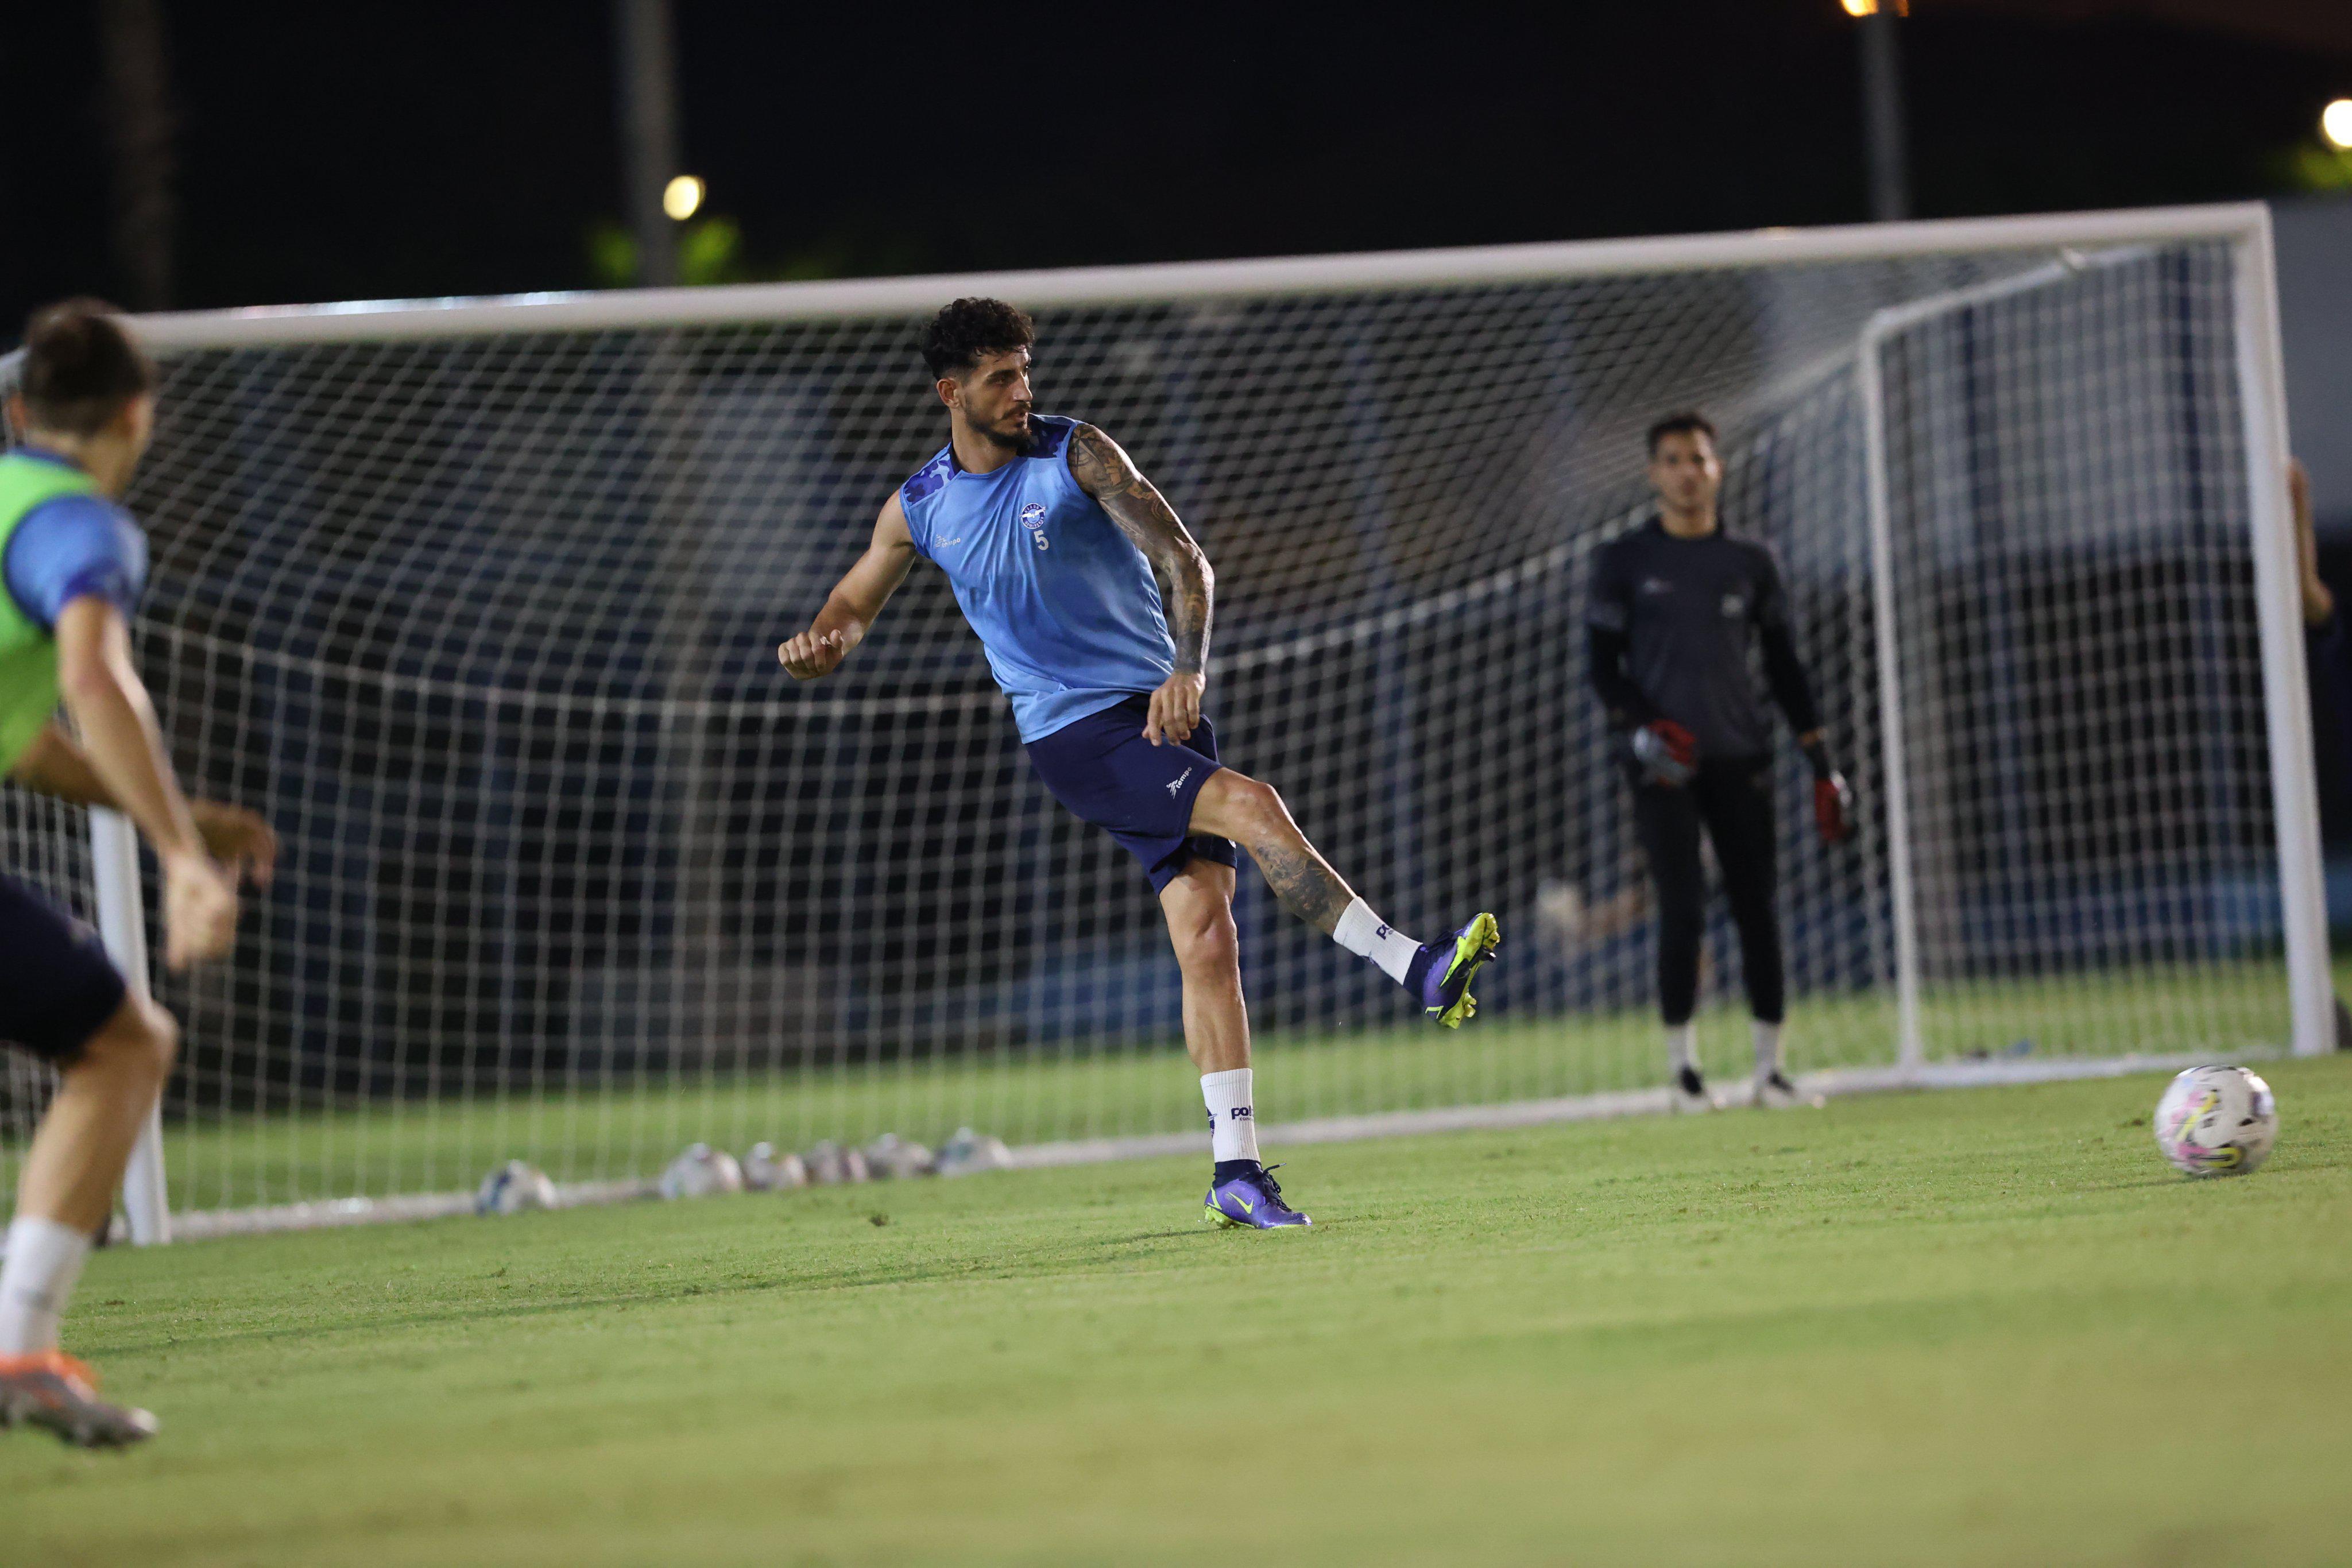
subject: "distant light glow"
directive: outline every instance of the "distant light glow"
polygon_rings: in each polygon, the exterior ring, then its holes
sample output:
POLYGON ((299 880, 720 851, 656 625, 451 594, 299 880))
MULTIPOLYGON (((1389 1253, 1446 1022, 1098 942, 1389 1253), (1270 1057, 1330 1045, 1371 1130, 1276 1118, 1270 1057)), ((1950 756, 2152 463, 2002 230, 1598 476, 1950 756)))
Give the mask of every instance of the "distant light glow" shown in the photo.
POLYGON ((702 205, 706 193, 705 183, 698 177, 682 174, 673 178, 665 188, 662 203, 665 213, 675 221, 683 221, 692 216, 702 205))
POLYGON ((2342 150, 2352 150, 2352 99, 2340 99, 2330 103, 2323 112, 2322 120, 2323 132, 2334 146, 2342 150))
POLYGON ((1876 10, 1876 0, 1842 0, 1843 7, 1849 16, 1858 17, 1873 15, 1876 10))

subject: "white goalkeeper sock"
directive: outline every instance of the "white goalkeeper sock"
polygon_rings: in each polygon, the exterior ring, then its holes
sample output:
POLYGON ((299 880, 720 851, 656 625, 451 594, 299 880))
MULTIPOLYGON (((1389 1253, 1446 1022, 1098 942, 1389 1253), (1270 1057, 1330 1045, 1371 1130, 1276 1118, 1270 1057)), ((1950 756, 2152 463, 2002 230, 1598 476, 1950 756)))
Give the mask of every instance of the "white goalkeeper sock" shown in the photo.
POLYGON ((1781 1024, 1755 1019, 1752 1023, 1752 1036, 1755 1058, 1755 1072, 1759 1079, 1780 1071, 1782 1067, 1781 1024))
POLYGON ((1417 941, 1386 925, 1360 898, 1355 898, 1342 914, 1332 933, 1332 939, 1348 951, 1369 959, 1400 985, 1405 981, 1409 967, 1422 946, 1417 941))
POLYGON ((1203 1074, 1200 1082, 1211 1124, 1213 1162, 1243 1161, 1256 1162, 1259 1157, 1255 1130, 1253 1099, 1253 1071, 1245 1068, 1203 1074))
POLYGON ((1670 1071, 1678 1072, 1685 1069, 1696 1071, 1695 1050, 1695 1024, 1687 1022, 1680 1025, 1667 1025, 1664 1030, 1670 1062, 1670 1071))
POLYGON ((91 1238, 73 1228, 46 1218, 17 1218, 8 1228, 5 1263, 0 1261, 0 1354, 28 1354, 58 1348, 60 1320, 69 1301, 91 1245, 91 1238))

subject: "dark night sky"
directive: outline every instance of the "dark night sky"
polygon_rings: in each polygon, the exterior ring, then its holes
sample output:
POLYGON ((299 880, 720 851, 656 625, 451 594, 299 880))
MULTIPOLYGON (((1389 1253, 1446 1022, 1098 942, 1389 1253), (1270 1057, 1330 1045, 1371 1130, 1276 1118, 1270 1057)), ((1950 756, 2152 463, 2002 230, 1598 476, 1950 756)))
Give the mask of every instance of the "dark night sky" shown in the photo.
MULTIPOLYGON (((800 7, 677 0, 687 163, 712 182, 712 211, 740 220, 761 271, 898 272, 1489 242, 1848 221, 1864 215, 1853 26, 1832 0, 1643 0, 1457 13, 1444 28, 1380 28, 1328 9, 1208 6, 956 13, 945 21, 898 5, 829 6, 819 32, 800 7)), ((178 303, 188 306, 586 287, 587 232, 621 212, 608 7, 603 4, 165 4, 180 131, 178 303)), ((2238 197, 2280 191, 2279 154, 2313 138, 2319 107, 2352 89, 2352 57, 2155 22, 2053 23, 1917 4, 1905 33, 1923 216, 2238 197)), ((16 154, 0 163, 0 338, 35 300, 75 290, 121 291, 110 255, 94 5, 17 8, 0 49, 0 100, 11 104, 16 154)))

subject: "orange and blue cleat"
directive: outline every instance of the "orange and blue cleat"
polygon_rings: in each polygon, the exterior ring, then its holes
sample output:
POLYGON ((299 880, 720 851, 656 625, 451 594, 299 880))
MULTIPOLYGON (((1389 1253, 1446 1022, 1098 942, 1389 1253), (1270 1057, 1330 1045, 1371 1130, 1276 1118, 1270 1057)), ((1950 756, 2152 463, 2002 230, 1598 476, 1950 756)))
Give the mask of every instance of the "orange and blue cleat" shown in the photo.
POLYGON ((0 1355, 0 1427, 32 1426, 46 1428, 71 1446, 95 1448, 128 1447, 154 1436, 160 1424, 148 1411, 109 1405, 97 1398, 95 1376, 85 1364, 56 1350, 26 1354, 0 1355))

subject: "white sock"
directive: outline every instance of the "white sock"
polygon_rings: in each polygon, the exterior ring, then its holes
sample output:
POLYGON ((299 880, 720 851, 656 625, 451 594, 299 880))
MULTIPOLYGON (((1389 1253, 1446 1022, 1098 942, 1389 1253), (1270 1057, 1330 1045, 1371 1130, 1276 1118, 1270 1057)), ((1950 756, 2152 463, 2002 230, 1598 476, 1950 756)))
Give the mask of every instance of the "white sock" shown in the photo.
POLYGON ((8 1229, 5 1261, 0 1261, 0 1354, 35 1354, 58 1348, 59 1325, 91 1246, 91 1237, 48 1218, 16 1218, 8 1229))
POLYGON ((1752 1033, 1757 1077, 1762 1078, 1781 1071, 1781 1024, 1757 1019, 1752 1021, 1752 1033))
POLYGON ((1422 946, 1416 940, 1387 925, 1360 898, 1355 898, 1342 914, 1332 934, 1333 940, 1348 951, 1370 960, 1392 979, 1402 985, 1411 963, 1422 946))
POLYGON ((1213 1161, 1257 1161, 1259 1157, 1255 1131, 1253 1099, 1253 1071, 1245 1068, 1209 1073, 1202 1076, 1201 1086, 1212 1126, 1213 1161))
POLYGON ((1687 1022, 1681 1025, 1671 1025, 1664 1027, 1671 1071, 1678 1071, 1686 1068, 1696 1071, 1695 1042, 1695 1024, 1687 1022))

